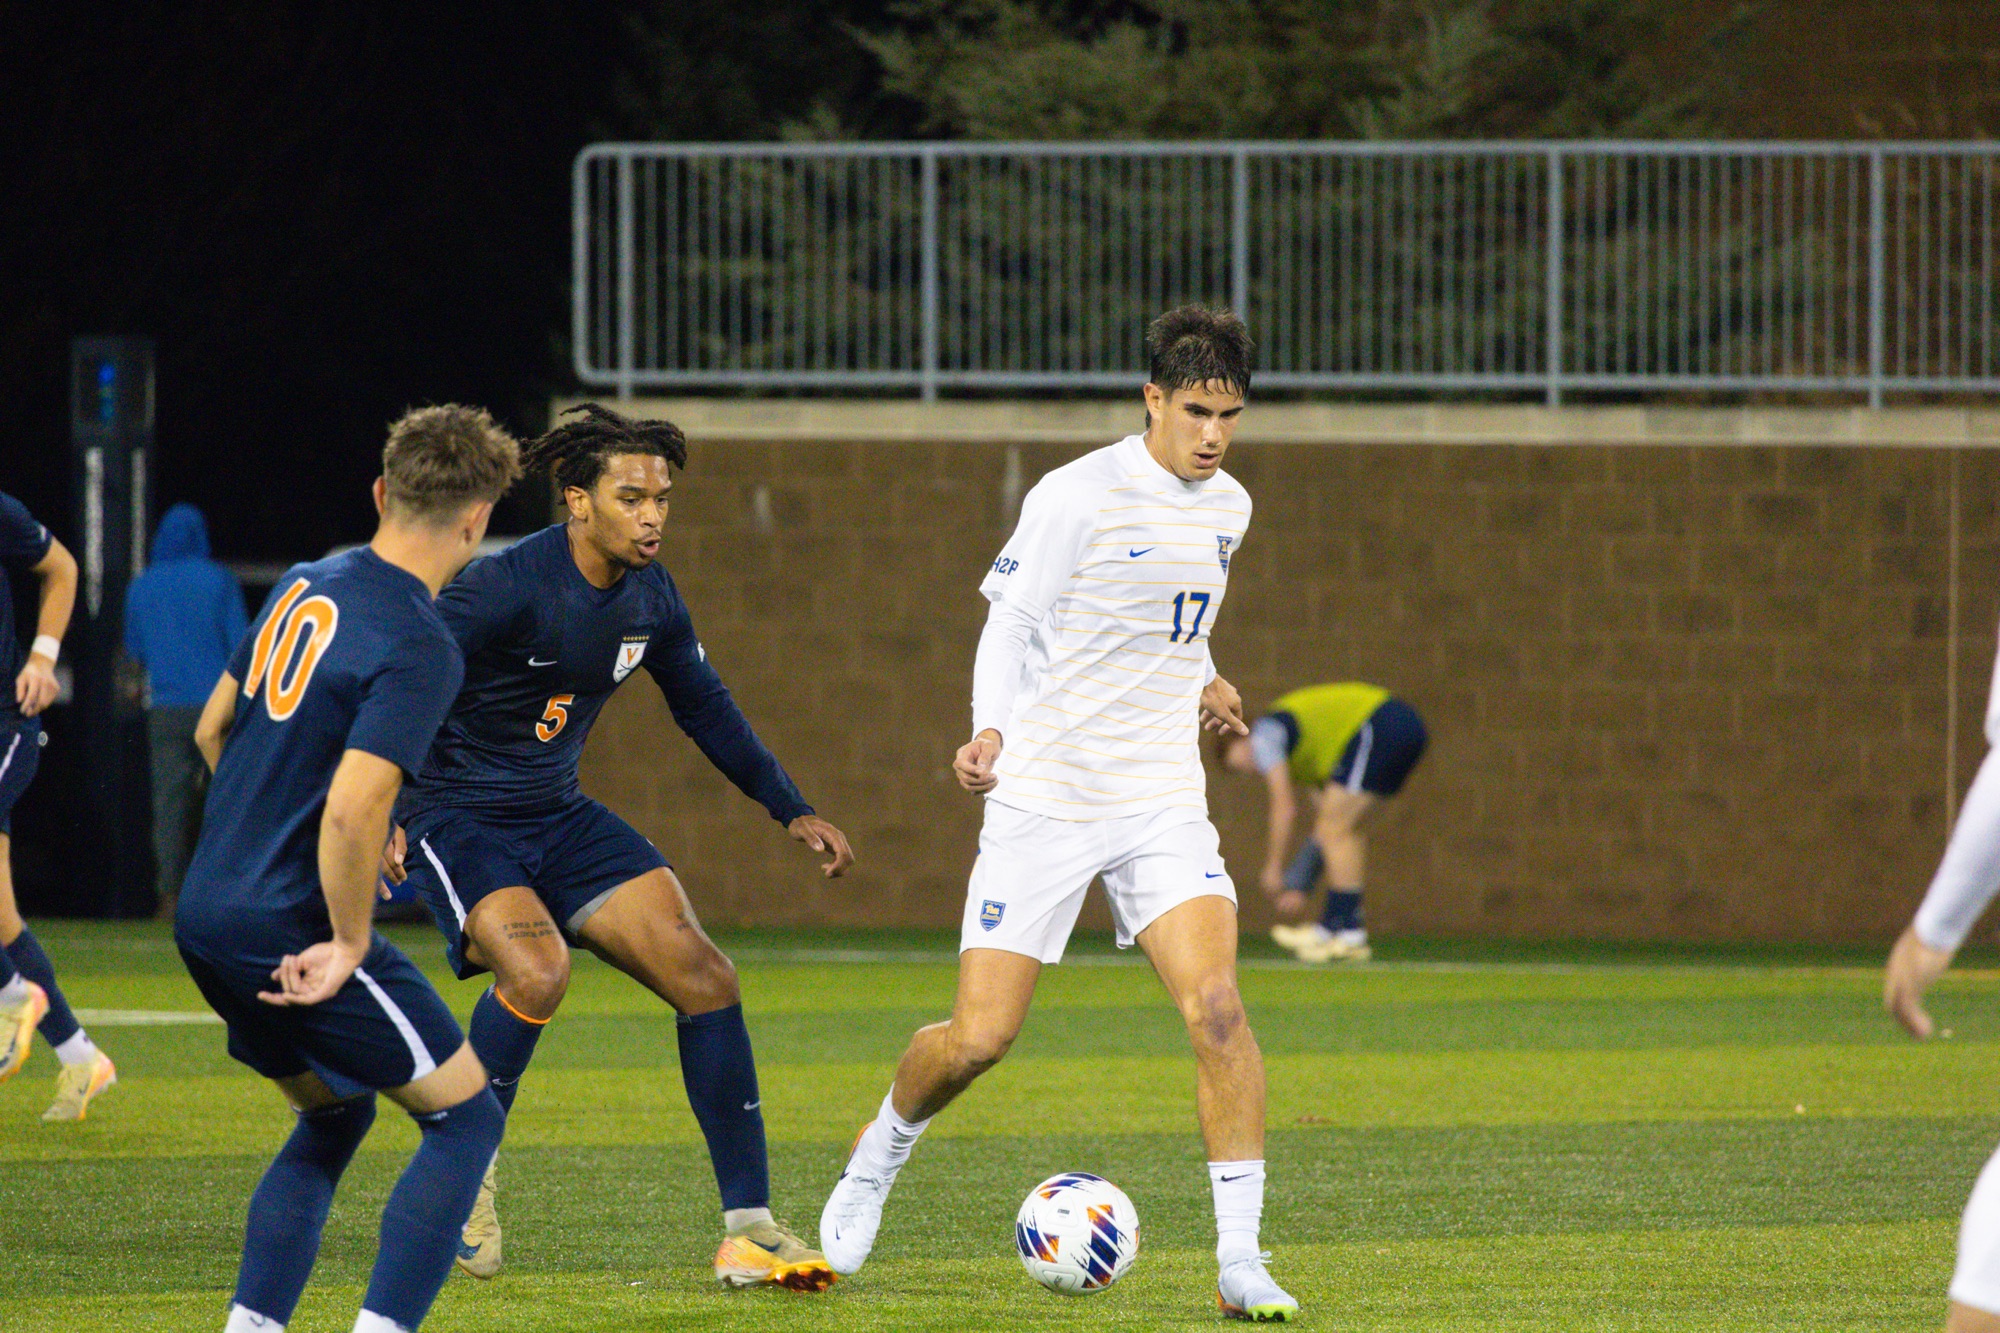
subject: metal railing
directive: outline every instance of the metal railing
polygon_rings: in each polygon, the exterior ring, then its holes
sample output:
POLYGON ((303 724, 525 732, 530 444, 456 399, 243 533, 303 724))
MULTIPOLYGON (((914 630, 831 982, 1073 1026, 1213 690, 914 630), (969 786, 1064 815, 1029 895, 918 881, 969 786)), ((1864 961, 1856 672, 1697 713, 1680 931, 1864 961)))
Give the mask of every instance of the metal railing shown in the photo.
POLYGON ((2000 390, 1993 296, 2000 145, 1975 143, 1208 143, 763 145, 601 144, 582 151, 574 167, 574 366, 585 384, 620 390, 737 386, 914 388, 1130 387, 1143 372, 1142 329, 1157 312, 1190 299, 1228 304, 1244 314, 1259 343, 1259 385, 1319 389, 1538 390, 1555 403, 1566 390, 1849 389, 1879 405, 1886 391, 2000 390))

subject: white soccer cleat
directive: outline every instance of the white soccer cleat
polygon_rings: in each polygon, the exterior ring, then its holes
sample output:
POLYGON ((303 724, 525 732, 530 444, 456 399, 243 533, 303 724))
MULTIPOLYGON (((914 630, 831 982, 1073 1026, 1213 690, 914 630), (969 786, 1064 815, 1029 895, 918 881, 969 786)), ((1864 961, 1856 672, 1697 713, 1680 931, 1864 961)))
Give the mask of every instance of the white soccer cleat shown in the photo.
POLYGON ((886 1199, 894 1182, 895 1171, 879 1174, 858 1167, 857 1160, 862 1136, 857 1136, 854 1150, 823 1209, 820 1221, 820 1249, 836 1274, 851 1275, 863 1266, 876 1239, 886 1199))
POLYGON ((24 990, 18 999, 0 1005, 0 1081, 4 1081, 19 1070, 30 1052, 36 1028, 48 1008, 48 997, 41 986, 24 980, 24 990))
POLYGON ((1278 924, 1273 926, 1269 932, 1272 940, 1281 947, 1295 954, 1308 945, 1316 945, 1329 934, 1317 921, 1300 924, 1278 924))
POLYGON ((1366 963, 1373 957, 1365 929, 1353 929, 1330 932, 1321 927, 1315 927, 1320 933, 1320 938, 1295 950, 1299 960, 1310 963, 1366 963))
POLYGON ((1267 1252, 1230 1262, 1221 1268, 1218 1283, 1218 1304, 1224 1317, 1253 1322, 1289 1322, 1299 1313, 1298 1302, 1276 1284, 1264 1267, 1271 1255, 1267 1252))
POLYGON ((462 1229, 461 1242, 456 1257, 457 1266, 473 1278, 488 1279, 496 1276, 502 1266, 502 1236, 496 1208, 496 1186, 497 1153, 489 1163, 469 1218, 462 1229))

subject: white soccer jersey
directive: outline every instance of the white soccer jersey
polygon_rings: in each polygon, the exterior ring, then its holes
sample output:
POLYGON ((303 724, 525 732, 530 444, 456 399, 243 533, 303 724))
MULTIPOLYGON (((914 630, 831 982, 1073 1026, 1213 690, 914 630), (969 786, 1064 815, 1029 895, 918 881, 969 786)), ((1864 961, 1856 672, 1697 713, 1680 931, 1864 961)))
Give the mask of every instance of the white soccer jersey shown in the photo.
POLYGON ((1198 483, 1182 481, 1154 460, 1137 434, 1047 473, 1025 498, 1018 526, 979 588, 994 603, 975 672, 974 731, 993 726, 1004 738, 992 801, 1069 821, 1115 818, 1178 806, 1206 812, 1205 777, 1198 752, 1200 693, 1213 673, 1207 647, 1225 592, 1229 566, 1246 530, 1253 505, 1244 487, 1222 471, 1198 483), (993 644, 1009 620, 1021 626, 1020 651, 1001 654, 993 644))
POLYGON ((1919 939, 1934 949, 1956 951, 2000 888, 2000 656, 1996 656, 1994 678, 1990 688, 1985 729, 1990 748, 1966 796, 1942 860, 1913 922, 1919 939))

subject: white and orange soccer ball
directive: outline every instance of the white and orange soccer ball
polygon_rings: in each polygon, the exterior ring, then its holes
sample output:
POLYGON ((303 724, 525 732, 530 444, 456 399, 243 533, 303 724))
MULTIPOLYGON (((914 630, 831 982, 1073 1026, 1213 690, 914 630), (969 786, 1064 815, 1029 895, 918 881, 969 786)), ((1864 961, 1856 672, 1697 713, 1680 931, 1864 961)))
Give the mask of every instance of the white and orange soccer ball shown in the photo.
POLYGON ((1130 1268, 1139 1249, 1139 1220, 1133 1204, 1125 1193, 1098 1175, 1068 1171, 1042 1182, 1025 1198, 1016 1219, 1016 1249, 1026 1270, 1044 1287, 1066 1295, 1079 1295, 1106 1289, 1130 1268))

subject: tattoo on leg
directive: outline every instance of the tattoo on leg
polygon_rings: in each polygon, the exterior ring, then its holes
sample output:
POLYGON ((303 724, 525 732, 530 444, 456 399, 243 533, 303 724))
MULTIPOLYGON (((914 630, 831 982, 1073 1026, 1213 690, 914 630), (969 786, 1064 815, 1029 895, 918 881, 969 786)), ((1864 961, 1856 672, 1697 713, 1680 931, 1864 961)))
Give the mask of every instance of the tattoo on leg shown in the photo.
POLYGON ((503 937, 508 940, 540 939, 557 934, 556 925, 546 920, 539 921, 525 921, 508 923, 503 926, 503 937))

